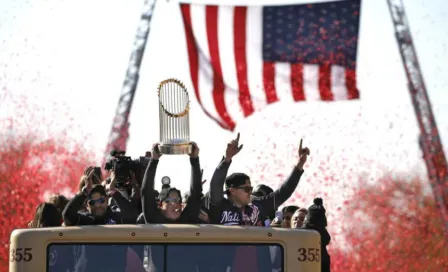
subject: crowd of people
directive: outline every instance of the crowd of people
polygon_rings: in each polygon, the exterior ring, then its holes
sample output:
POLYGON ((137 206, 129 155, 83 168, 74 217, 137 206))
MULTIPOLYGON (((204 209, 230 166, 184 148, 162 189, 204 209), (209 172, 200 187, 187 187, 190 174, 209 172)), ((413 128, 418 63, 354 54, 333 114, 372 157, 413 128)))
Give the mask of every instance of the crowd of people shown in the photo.
MULTIPOLYGON (((203 193, 203 178, 199 158, 199 146, 193 142, 190 156, 191 172, 190 191, 184 193, 164 181, 159 193, 155 188, 155 178, 157 167, 162 156, 159 150, 159 144, 154 144, 146 162, 141 164, 141 170, 128 165, 135 165, 121 158, 123 153, 113 152, 107 166, 109 177, 103 180, 101 168, 93 166, 86 167, 80 181, 78 193, 70 200, 61 195, 52 196, 48 202, 42 203, 37 207, 34 219, 29 223, 29 227, 34 228, 65 226, 104 225, 115 224, 213 224, 231 226, 239 225, 278 228, 300 228, 317 230, 321 236, 321 257, 322 271, 330 271, 330 257, 326 249, 331 238, 326 229, 327 223, 322 199, 316 198, 310 207, 288 206, 279 209, 292 195, 296 189, 303 173, 310 150, 306 147, 299 146, 297 160, 288 178, 275 190, 264 184, 258 184, 254 189, 250 177, 243 173, 228 173, 233 159, 243 148, 239 135, 228 143, 225 153, 212 176, 208 192, 203 193)), ((67 253, 70 257, 57 259, 50 261, 50 266, 54 266, 54 271, 106 271, 105 262, 113 262, 114 271, 126 271, 126 260, 120 263, 119 258, 112 257, 109 253, 90 247, 87 252, 73 256, 73 247, 67 253), (95 256, 95 260, 86 260, 86 256, 95 256)), ((228 271, 229 264, 223 261, 211 269, 202 269, 198 263, 192 263, 191 271, 228 271), (225 269, 216 269, 218 265, 225 269)), ((150 258, 155 271, 161 271, 155 251, 150 258)), ((133 246, 133 251, 143 264, 144 250, 133 246)), ((273 271, 278 264, 272 263, 263 268, 259 267, 257 271, 273 271)), ((182 263, 179 271, 189 271, 187 263, 182 263)), ((130 255, 123 251, 123 255, 130 255)), ((239 254, 235 252, 227 254, 239 254)))

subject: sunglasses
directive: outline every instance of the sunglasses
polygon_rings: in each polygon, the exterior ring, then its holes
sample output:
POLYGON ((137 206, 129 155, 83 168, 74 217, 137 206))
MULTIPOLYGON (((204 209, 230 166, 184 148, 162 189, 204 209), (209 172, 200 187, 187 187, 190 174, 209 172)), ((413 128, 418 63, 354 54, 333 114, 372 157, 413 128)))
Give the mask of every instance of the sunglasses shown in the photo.
POLYGON ((246 191, 244 192, 248 193, 252 192, 253 188, 252 186, 242 186, 238 187, 234 187, 237 189, 240 189, 246 191))
POLYGON ((167 199, 163 200, 164 203, 171 204, 177 204, 181 203, 181 200, 177 198, 165 198, 167 199))
POLYGON ((101 204, 105 203, 106 199, 105 197, 101 197, 95 200, 93 199, 88 200, 88 202, 87 202, 89 206, 94 206, 96 203, 101 204))

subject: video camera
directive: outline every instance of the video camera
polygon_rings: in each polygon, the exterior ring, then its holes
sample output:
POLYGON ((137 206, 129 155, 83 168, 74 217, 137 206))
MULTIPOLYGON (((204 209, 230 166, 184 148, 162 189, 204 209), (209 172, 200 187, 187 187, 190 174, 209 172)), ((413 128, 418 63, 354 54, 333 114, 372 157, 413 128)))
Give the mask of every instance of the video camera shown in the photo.
POLYGON ((141 156, 137 159, 133 160, 131 157, 125 156, 125 151, 121 151, 113 150, 110 154, 111 158, 109 160, 105 165, 105 170, 115 170, 115 176, 117 180, 116 184, 116 188, 129 187, 131 186, 131 170, 136 176, 137 182, 140 184, 145 170, 149 162, 150 158, 150 152, 146 152, 145 156, 141 156))

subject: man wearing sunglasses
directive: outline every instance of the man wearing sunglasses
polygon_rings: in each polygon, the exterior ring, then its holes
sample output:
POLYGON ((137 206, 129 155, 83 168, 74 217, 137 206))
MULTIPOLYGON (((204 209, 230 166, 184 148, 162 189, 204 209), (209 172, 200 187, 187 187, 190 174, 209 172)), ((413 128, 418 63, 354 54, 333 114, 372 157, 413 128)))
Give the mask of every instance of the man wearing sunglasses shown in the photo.
POLYGON ((227 145, 226 154, 216 169, 210 183, 210 197, 208 202, 209 216, 212 224, 235 225, 242 225, 263 226, 267 215, 273 214, 294 192, 304 171, 303 167, 310 152, 308 148, 302 148, 302 139, 300 142, 298 154, 298 162, 294 167, 289 177, 277 190, 262 197, 257 197, 251 195, 253 189, 251 183, 250 177, 243 173, 234 173, 226 178, 229 167, 233 157, 241 151, 243 145, 239 145, 239 132, 237 138, 233 140, 227 145), (224 196, 223 187, 225 182, 227 199, 224 196))
MULTIPOLYGON (((109 194, 115 201, 119 208, 119 211, 112 211, 108 204, 109 202, 105 187, 100 184, 93 185, 94 173, 93 169, 87 171, 86 176, 85 185, 81 192, 79 193, 68 203, 63 212, 63 218, 66 226, 85 225, 131 224, 135 224, 138 213, 134 206, 115 189, 116 180, 114 171, 111 174, 110 192, 109 194), (85 202, 88 212, 79 212, 85 202)), ((113 267, 118 271, 125 271, 127 262, 126 257, 127 248, 111 246, 106 248, 100 247, 80 246, 79 253, 76 257, 75 271, 105 271, 105 262, 109 267, 113 267)))
POLYGON ((92 169, 88 174, 86 178, 86 186, 68 203, 63 212, 63 218, 66 226, 85 225, 96 225, 119 224, 135 224, 139 212, 133 207, 131 203, 115 190, 114 184, 117 182, 113 174, 110 186, 110 195, 115 201, 119 207, 119 211, 112 211, 108 204, 109 202, 105 187, 103 185, 97 184, 93 185, 93 178, 94 174, 92 169), (88 212, 79 212, 85 203, 86 205, 88 212))

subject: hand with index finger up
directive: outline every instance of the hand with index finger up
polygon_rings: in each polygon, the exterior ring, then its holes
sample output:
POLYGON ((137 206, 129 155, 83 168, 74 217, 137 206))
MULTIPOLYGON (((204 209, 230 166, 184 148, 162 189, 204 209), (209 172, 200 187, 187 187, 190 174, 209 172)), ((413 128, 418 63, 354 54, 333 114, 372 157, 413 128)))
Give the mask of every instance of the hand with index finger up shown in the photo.
POLYGON ((307 160, 307 158, 310 154, 310 152, 309 148, 305 147, 304 148, 302 147, 303 139, 301 139, 299 146, 298 154, 299 156, 299 161, 297 165, 297 168, 301 170, 302 170, 307 160))
POLYGON ((240 135, 240 133, 238 133, 236 139, 233 140, 227 144, 227 147, 225 157, 226 162, 230 162, 231 161, 233 157, 241 151, 243 147, 243 145, 239 145, 240 135))

